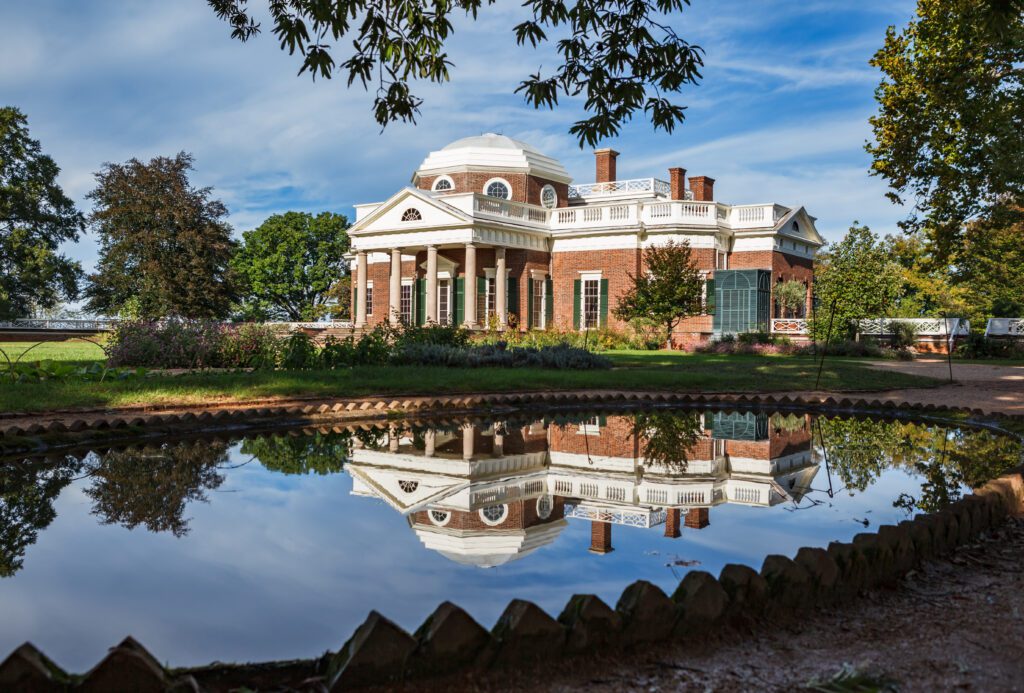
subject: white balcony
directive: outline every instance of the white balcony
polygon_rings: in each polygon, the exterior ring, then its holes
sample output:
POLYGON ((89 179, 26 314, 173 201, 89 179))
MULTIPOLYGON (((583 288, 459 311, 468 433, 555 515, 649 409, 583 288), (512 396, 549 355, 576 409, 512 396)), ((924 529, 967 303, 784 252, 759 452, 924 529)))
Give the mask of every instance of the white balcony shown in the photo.
POLYGON ((615 226, 632 226, 638 224, 639 206, 635 201, 630 203, 599 205, 591 205, 576 207, 560 208, 552 211, 550 225, 552 230, 571 229, 582 229, 615 226))
POLYGON ((582 200, 590 198, 633 197, 640 195, 653 195, 668 196, 671 192, 671 187, 669 183, 655 178, 632 179, 574 185, 570 185, 568 191, 569 199, 573 201, 582 200))
POLYGON ((472 214, 476 217, 520 224, 540 229, 547 229, 550 211, 542 207, 505 200, 480 194, 474 194, 472 200, 472 214))

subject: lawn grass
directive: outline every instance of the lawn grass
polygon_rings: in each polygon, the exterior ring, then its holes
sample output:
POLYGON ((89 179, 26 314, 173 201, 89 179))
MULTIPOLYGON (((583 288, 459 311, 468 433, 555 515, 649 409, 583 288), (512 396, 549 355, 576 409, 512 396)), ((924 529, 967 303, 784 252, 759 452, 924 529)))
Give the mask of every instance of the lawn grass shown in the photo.
MULTIPOLYGON (((196 404, 306 395, 328 397, 369 395, 424 394, 582 389, 635 389, 686 392, 776 392, 806 390, 814 388, 818 365, 809 357, 708 355, 677 352, 613 352, 609 354, 617 366, 611 370, 586 371, 523 369, 373 366, 329 371, 278 371, 194 373, 176 376, 153 376, 142 379, 99 383, 59 381, 20 384, 0 383, 0 411, 38 411, 74 407, 121 407, 148 404, 196 404)), ((935 385, 941 381, 922 377, 874 370, 854 361, 826 362, 819 388, 832 391, 873 390, 935 385)))
MULTIPOLYGON (((38 343, 34 342, 0 342, 0 348, 12 362, 17 361, 20 356, 22 363, 48 360, 66 362, 73 362, 79 365, 85 365, 92 362, 102 362, 106 359, 102 349, 94 343, 78 340, 59 341, 38 343)), ((0 367, 6 366, 7 360, 0 353, 0 367)))

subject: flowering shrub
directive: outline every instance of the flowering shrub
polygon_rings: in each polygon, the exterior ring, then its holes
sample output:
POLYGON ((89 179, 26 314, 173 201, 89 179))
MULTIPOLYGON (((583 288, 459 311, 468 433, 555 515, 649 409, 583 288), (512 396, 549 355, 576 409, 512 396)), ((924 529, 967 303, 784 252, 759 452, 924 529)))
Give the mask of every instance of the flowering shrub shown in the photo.
POLYGON ((255 323, 246 323, 239 326, 226 326, 222 332, 218 363, 220 367, 237 368, 275 368, 281 355, 282 334, 272 326, 255 323))
POLYGON ((119 323, 110 335, 104 347, 110 366, 138 366, 164 368, 201 368, 217 365, 222 339, 222 329, 219 323, 212 321, 192 321, 171 319, 163 322, 129 321, 119 323))

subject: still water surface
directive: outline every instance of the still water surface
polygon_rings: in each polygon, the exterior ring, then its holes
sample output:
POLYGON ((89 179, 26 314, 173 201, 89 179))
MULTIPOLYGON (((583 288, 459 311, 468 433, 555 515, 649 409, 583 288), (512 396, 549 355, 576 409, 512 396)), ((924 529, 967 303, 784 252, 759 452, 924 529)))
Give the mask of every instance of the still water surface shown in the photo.
POLYGON ((132 634, 161 660, 176 665, 311 657, 338 648, 373 608, 412 631, 445 599, 455 601, 489 628, 512 597, 531 599, 556 616, 573 593, 595 593, 613 605, 627 583, 643 578, 671 591, 685 572, 697 568, 715 573, 732 561, 758 568, 767 554, 793 555, 800 546, 820 546, 939 507, 1020 461, 1019 442, 988 432, 929 424, 745 412, 658 410, 497 420, 318 432, 293 431, 238 440, 181 440, 46 461, 11 461, 0 466, 0 658, 28 639, 68 670, 85 670, 126 634, 132 634))

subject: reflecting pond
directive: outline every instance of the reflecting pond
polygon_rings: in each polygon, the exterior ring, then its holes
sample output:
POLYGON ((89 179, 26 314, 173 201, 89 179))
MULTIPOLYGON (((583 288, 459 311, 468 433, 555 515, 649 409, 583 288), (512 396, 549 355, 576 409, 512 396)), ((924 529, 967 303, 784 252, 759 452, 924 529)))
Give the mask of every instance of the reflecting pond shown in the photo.
POLYGON ((69 670, 84 670, 100 659, 107 647, 131 633, 160 659, 174 665, 311 657, 338 648, 373 608, 412 631, 446 598, 460 604, 489 628, 512 597, 531 599, 556 616, 572 593, 595 593, 613 605, 626 584, 643 577, 671 591, 685 572, 696 567, 715 573, 732 561, 758 568, 768 553, 794 554, 800 546, 820 546, 942 506, 1021 461, 1018 440, 979 430, 937 424, 782 413, 657 409, 644 411, 559 413, 530 420, 515 417, 354 428, 288 430, 236 439, 186 438, 44 460, 10 460, 0 464, 0 658, 28 639, 69 670))

